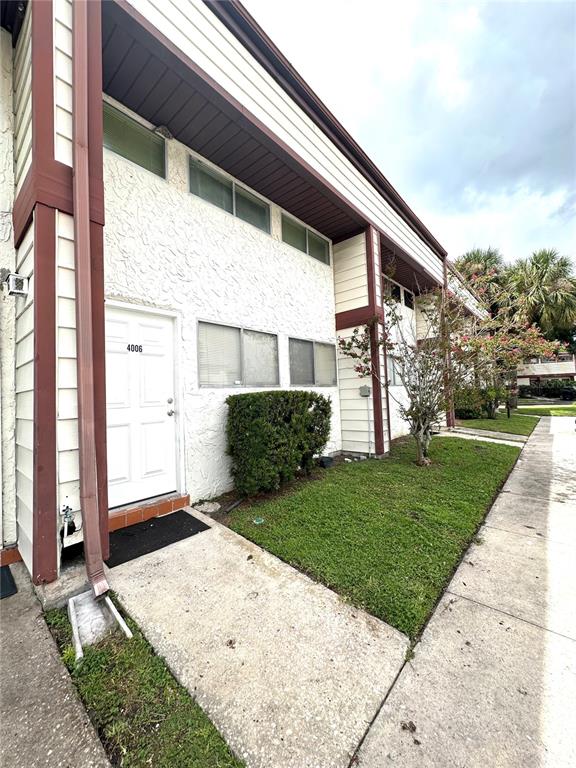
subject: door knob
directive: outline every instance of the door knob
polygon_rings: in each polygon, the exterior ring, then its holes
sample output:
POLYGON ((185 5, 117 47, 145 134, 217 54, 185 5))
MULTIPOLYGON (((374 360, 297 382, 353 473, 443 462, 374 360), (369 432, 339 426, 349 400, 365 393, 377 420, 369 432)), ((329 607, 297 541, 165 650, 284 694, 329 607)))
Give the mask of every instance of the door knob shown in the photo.
POLYGON ((167 411, 167 415, 169 416, 173 416, 175 412, 173 409, 171 409, 167 411))

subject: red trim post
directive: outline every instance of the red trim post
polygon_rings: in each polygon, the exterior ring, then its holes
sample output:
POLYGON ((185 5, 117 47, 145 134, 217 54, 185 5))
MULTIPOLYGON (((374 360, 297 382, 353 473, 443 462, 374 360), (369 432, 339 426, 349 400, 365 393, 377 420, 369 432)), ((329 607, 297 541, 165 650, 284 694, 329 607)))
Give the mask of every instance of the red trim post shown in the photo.
POLYGON ((56 268, 56 226, 54 209, 40 204, 35 207, 34 220, 34 280, 35 292, 33 305, 34 319, 34 388, 33 425, 34 447, 33 474, 33 542, 32 577, 35 584, 53 581, 57 578, 57 455, 56 428, 56 355, 55 332, 56 315, 55 296, 56 268))
MULTIPOLYGON (((384 455, 384 438, 382 404, 382 379, 380 361, 379 331, 378 322, 373 321, 370 328, 372 379, 372 394, 374 419, 375 449, 376 455, 384 455)), ((377 318, 379 309, 377 300, 375 266, 374 243, 374 229, 370 224, 365 231, 369 306, 371 311, 372 318, 377 318)))
POLYGON ((106 593, 109 587, 104 574, 102 553, 98 490, 97 452, 96 447, 93 332, 90 216, 89 130, 88 93, 88 17, 87 0, 76 0, 73 7, 73 159, 74 167, 73 180, 76 298, 77 377, 80 485, 80 500, 82 512, 84 535, 84 548, 87 573, 96 597, 106 593))

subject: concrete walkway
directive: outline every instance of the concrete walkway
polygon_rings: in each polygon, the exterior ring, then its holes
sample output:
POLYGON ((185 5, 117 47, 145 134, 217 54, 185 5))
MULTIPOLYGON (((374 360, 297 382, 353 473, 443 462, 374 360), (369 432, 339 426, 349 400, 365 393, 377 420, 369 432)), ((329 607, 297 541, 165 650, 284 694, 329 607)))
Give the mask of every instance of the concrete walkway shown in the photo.
POLYGON ((226 528, 195 512, 211 526, 209 530, 108 571, 110 582, 120 600, 183 685, 192 693, 238 756, 251 768, 347 768, 366 730, 402 666, 409 644, 407 638, 395 629, 342 601, 337 595, 226 528))
POLYGON ((573 417, 542 418, 526 445, 515 468, 487 518, 479 543, 470 548, 415 650, 415 656, 404 667, 365 738, 355 763, 362 768, 382 768, 394 765, 411 768, 572 768, 576 765, 576 525, 576 436, 573 417))
POLYGON ((10 567, 19 588, 18 593, 0 601, 0 765, 4 768, 109 768, 109 764, 99 739, 75 691, 42 615, 41 607, 34 594, 23 564, 19 563, 10 567))

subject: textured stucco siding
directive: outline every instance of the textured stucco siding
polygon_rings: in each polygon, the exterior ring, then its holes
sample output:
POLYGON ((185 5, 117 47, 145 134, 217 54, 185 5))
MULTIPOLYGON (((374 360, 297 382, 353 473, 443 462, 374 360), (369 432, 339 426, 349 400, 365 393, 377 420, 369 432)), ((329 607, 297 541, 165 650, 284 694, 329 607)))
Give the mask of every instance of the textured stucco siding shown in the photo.
POLYGON ((247 50, 201 0, 128 0, 139 12, 187 56, 196 63, 240 103, 260 120, 306 162, 339 191, 389 237, 421 263, 426 270, 438 280, 442 281, 442 264, 439 258, 413 229, 394 210, 380 194, 252 56, 247 50))
POLYGON ((18 273, 29 278, 29 294, 25 297, 15 297, 16 325, 15 333, 16 341, 15 357, 16 369, 16 499, 17 533, 19 551, 29 571, 32 572, 33 516, 33 462, 34 440, 33 428, 34 424, 34 235, 33 222, 26 233, 16 253, 16 268, 18 273))
MULTIPOLYGON (((32 159, 32 102, 31 27, 32 3, 28 3, 25 17, 14 53, 13 108, 15 117, 14 128, 14 161, 16 190, 19 191, 30 167, 32 159)), ((7 42, 8 51, 12 51, 11 42, 7 42)))
MULTIPOLYGON (((225 454, 225 400, 228 394, 251 391, 247 388, 202 388, 198 387, 197 344, 197 321, 211 321, 279 334, 280 388, 289 388, 288 337, 335 343, 335 313, 332 268, 281 242, 280 210, 272 206, 272 232, 271 236, 188 193, 188 154, 183 146, 174 141, 168 142, 168 180, 161 179, 105 149, 104 170, 106 213, 105 240, 105 289, 107 298, 174 311, 178 313, 180 334, 176 341, 181 402, 175 408, 183 420, 185 477, 181 485, 196 499, 210 497, 230 489, 229 461, 225 454)), ((341 449, 338 388, 317 388, 332 399, 333 413, 329 452, 341 449)))
MULTIPOLYGON (((14 299, 1 290, 0 295, 0 327, 1 331, 0 352, 0 512, 0 544, 10 544, 16 542, 15 467, 15 374, 14 368, 15 320, 14 299)), ((15 254, 13 242, 12 214, 14 186, 13 163, 13 133, 14 125, 12 103, 12 55, 11 34, 1 28, 0 33, 0 242, 0 269, 5 268, 15 271, 15 254)))

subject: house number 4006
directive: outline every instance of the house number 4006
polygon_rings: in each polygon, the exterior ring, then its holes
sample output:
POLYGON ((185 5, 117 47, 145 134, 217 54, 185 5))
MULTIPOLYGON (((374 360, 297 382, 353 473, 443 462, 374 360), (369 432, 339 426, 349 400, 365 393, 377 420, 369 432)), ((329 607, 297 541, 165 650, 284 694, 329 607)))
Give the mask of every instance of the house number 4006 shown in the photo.
POLYGON ((143 350, 143 346, 142 345, 132 344, 128 344, 127 347, 127 351, 132 352, 140 352, 140 354, 143 350))

